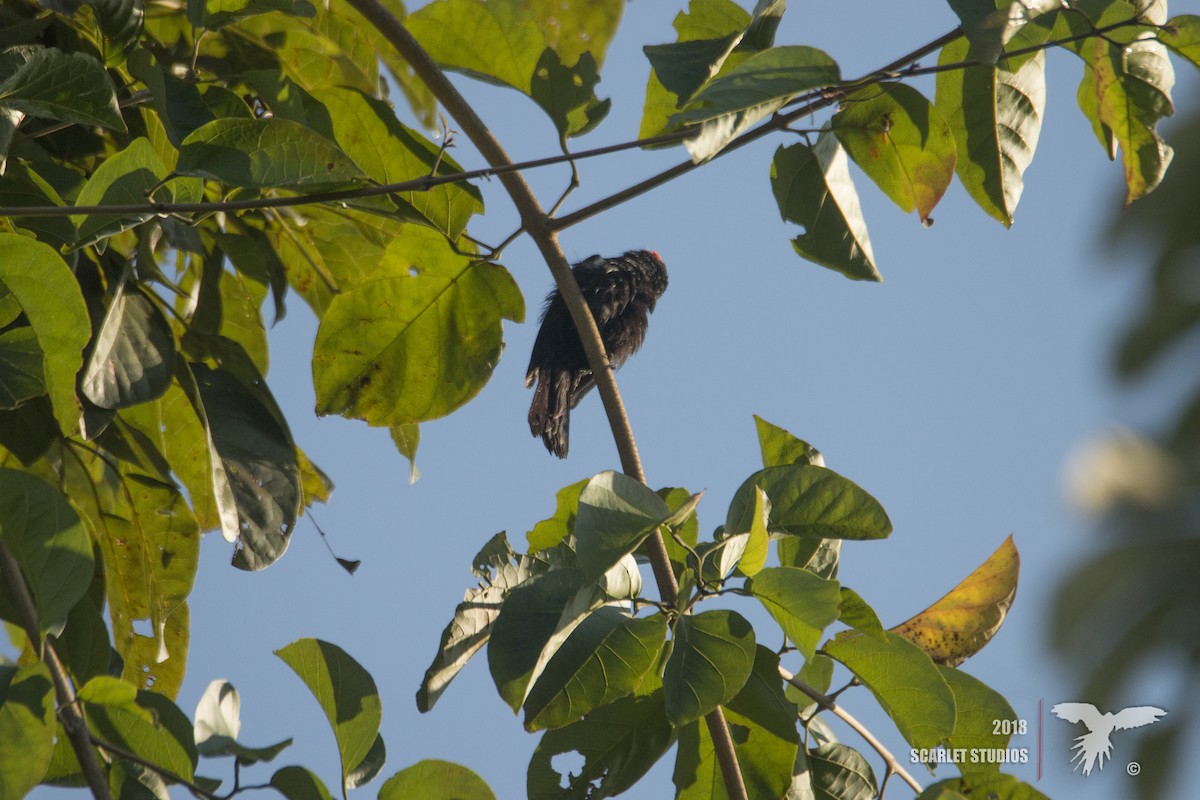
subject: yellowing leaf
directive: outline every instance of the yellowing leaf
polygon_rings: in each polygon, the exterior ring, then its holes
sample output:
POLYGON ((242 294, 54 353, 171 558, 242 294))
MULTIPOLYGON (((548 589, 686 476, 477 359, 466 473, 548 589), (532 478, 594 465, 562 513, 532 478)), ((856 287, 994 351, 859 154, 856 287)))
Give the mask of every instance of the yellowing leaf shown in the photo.
POLYGON ((988 559, 947 594, 927 609, 890 630, 908 639, 923 649, 937 663, 955 667, 984 647, 999 629, 1015 596, 1019 573, 1019 555, 1010 535, 988 559))

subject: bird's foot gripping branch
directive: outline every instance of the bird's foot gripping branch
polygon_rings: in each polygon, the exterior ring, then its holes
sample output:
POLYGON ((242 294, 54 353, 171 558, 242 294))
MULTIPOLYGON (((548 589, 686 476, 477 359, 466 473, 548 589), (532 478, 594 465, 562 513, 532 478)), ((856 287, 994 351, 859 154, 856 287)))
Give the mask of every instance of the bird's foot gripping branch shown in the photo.
MULTIPOLYGON (((894 774, 920 792, 917 782, 873 735, 866 739, 884 761, 879 783, 865 755, 835 739, 828 719, 849 716, 826 695, 839 665, 872 693, 912 748, 926 751, 958 744, 1005 749, 1010 741, 984 719, 1012 719, 1013 711, 1001 695, 956 667, 993 637, 1015 596, 1019 561, 1010 536, 988 560, 937 603, 889 630, 860 595, 837 580, 842 541, 884 539, 893 528, 882 506, 862 488, 824 466, 819 451, 780 428, 758 419, 763 465, 736 490, 725 520, 710 539, 701 541, 696 511, 701 497, 677 488, 654 491, 620 473, 606 472, 559 490, 555 513, 527 533, 527 553, 518 553, 503 532, 493 537, 474 559, 473 572, 479 581, 456 610, 417 695, 418 707, 427 712, 470 658, 484 646, 496 690, 532 731, 545 731, 528 767, 529 797, 609 797, 631 786, 675 745, 674 779, 678 798, 710 796, 714 746, 703 718, 719 708, 738 733, 733 743, 749 797, 781 797, 793 786, 804 796, 842 785, 847 798, 875 798, 894 774), (680 591, 676 605, 665 604, 642 592, 643 544, 654 531, 662 532, 680 591), (756 600, 745 615, 707 602, 729 594, 756 600), (560 775, 553 758, 573 751, 585 759, 578 773, 560 775), (766 566, 772 544, 780 566, 766 566), (781 640, 787 643, 777 651, 761 643, 781 640), (974 612, 960 613, 966 600, 974 612)), ((993 764, 964 764, 959 774, 925 791, 1020 791, 1032 799, 1042 796, 993 764)))

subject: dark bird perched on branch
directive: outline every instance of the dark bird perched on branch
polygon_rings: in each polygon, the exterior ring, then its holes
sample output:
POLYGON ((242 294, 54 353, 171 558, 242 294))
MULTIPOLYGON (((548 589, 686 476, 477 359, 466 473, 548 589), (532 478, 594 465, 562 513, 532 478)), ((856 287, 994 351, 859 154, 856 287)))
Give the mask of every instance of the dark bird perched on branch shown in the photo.
MULTIPOLYGON (((618 368, 639 349, 646 335, 648 316, 667 287, 668 279, 665 265, 656 252, 637 249, 609 259, 595 255, 573 266, 573 274, 594 317, 613 369, 618 368)), ((562 295, 556 289, 548 295, 527 372, 526 388, 537 384, 528 416, 531 434, 541 437, 548 451, 563 459, 569 451, 569 413, 596 384, 581 342, 562 295)))

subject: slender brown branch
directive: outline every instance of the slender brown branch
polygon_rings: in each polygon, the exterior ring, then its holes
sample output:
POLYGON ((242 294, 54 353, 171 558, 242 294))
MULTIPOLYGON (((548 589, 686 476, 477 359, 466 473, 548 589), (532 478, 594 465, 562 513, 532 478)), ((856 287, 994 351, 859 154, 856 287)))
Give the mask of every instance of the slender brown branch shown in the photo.
POLYGON ((21 620, 21 625, 34 652, 38 653, 50 672, 56 691, 57 711, 80 765, 81 770, 95 800, 112 800, 105 776, 90 744, 87 726, 76 702, 75 693, 66 669, 49 640, 42 640, 34 601, 16 560, 0 541, 0 572, 21 620))
POLYGON ((597 157, 656 144, 664 144, 683 140, 694 134, 690 131, 682 130, 650 137, 608 145, 574 153, 562 154, 521 162, 501 164, 473 170, 437 175, 431 174, 403 181, 351 189, 291 196, 250 198, 232 201, 175 203, 150 201, 143 203, 79 206, 0 206, 0 217, 50 217, 92 214, 129 214, 150 213, 162 215, 177 214, 227 212, 289 207, 344 201, 403 192, 426 191, 443 185, 597 157))
POLYGON ((89 737, 92 745, 122 759, 138 765, 155 773, 165 780, 184 786, 194 795, 205 800, 222 800, 218 796, 168 769, 160 766, 125 749, 94 736, 89 737))
POLYGON ((719 705, 714 711, 705 716, 705 722, 714 745, 714 751, 726 786, 727 794, 731 797, 748 797, 730 733, 721 707, 719 705))
POLYGON ((813 700, 823 709, 835 714, 864 739, 870 747, 876 751, 884 761, 888 772, 896 774, 906 782, 919 795, 923 790, 921 786, 903 767, 891 752, 864 726, 848 712, 838 705, 836 701, 813 688, 781 666, 778 671, 782 679, 813 700))

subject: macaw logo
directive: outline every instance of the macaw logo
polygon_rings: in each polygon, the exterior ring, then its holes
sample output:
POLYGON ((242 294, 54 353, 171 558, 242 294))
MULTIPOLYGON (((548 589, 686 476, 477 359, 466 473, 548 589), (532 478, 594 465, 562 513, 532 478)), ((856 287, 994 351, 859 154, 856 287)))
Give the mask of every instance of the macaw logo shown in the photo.
POLYGON ((1051 712, 1061 719, 1073 723, 1082 723, 1089 729, 1087 734, 1077 737, 1072 748, 1074 752, 1071 761, 1074 765, 1073 772, 1081 767, 1086 777, 1096 765, 1102 770, 1105 758, 1111 758, 1112 744, 1109 737, 1115 730, 1125 730, 1149 725, 1157 721, 1168 712, 1157 707, 1147 706, 1130 707, 1115 713, 1102 713, 1093 705, 1086 703, 1060 703, 1052 707, 1051 712))

